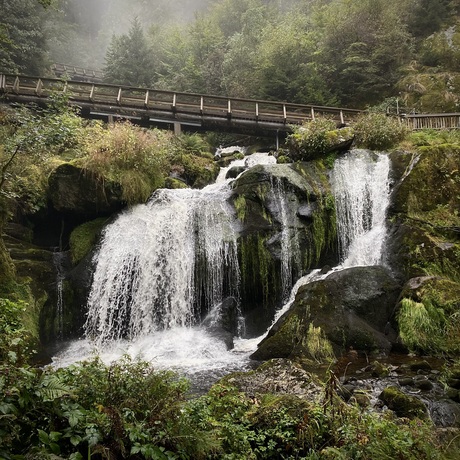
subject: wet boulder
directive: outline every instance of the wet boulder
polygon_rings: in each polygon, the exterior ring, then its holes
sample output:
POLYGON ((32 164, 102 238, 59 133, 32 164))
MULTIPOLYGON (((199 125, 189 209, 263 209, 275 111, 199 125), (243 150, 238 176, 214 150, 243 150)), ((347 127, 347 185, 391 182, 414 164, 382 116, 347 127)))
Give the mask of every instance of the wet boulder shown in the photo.
POLYGON ((427 408, 423 402, 418 398, 414 396, 406 394, 400 390, 395 386, 386 387, 379 396, 379 399, 391 410, 399 417, 403 417, 411 419, 417 418, 426 419, 429 417, 427 408))
POLYGON ((390 322, 400 291, 400 286, 386 269, 380 266, 356 267, 330 273, 326 278, 301 286, 291 307, 275 324, 252 356, 255 359, 263 360, 279 357, 300 357, 322 361, 342 354, 351 347, 355 350, 371 353, 376 351, 387 352, 391 349, 392 341, 396 339, 396 334, 392 329, 390 322))

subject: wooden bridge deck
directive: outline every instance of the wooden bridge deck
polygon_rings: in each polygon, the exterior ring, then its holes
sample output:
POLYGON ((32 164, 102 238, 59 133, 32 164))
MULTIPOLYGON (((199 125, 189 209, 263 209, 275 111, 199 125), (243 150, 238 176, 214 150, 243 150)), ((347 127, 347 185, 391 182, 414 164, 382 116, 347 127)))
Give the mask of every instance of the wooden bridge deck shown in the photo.
POLYGON ((294 104, 283 102, 243 99, 189 93, 127 87, 87 82, 79 82, 56 79, 0 74, 0 95, 9 102, 44 104, 51 94, 64 93, 68 95, 70 104, 80 107, 83 116, 107 118, 119 117, 152 125, 164 123, 191 127, 204 130, 218 130, 259 134, 276 131, 287 132, 292 130, 291 125, 300 124, 306 120, 311 120, 318 116, 331 116, 339 123, 347 124, 361 112, 359 110, 311 105, 294 104))

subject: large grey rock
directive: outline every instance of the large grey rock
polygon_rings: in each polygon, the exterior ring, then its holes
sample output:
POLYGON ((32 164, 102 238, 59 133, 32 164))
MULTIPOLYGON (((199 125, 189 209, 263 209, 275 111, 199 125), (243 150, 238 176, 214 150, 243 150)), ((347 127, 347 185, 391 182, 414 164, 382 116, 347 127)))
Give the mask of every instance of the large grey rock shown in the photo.
POLYGON ((280 307, 289 287, 282 277, 282 269, 288 267, 293 280, 298 279, 310 268, 329 264, 334 265, 337 261, 335 216, 333 202, 326 169, 320 161, 307 163, 256 165, 241 174, 232 184, 233 192, 231 199, 240 222, 238 247, 242 278, 242 308, 245 315, 248 335, 257 335, 270 324, 276 309, 280 307))
POLYGON ((337 357, 351 347, 368 353, 376 350, 386 352, 390 350, 392 341, 396 339, 396 333, 392 330, 390 322, 400 291, 400 286, 385 268, 378 266, 371 267, 355 267, 332 273, 326 278, 302 286, 298 291, 295 301, 288 312, 275 324, 252 357, 261 360, 276 358, 296 357, 315 358, 312 354, 313 344, 308 341, 313 327, 317 331, 321 330, 323 339, 329 341, 337 357))

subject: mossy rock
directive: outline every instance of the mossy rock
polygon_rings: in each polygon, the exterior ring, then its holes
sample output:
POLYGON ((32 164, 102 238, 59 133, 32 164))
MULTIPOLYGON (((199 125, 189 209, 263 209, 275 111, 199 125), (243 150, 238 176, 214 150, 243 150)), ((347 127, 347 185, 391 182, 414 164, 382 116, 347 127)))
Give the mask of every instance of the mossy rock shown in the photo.
POLYGON ((118 211, 123 208, 122 191, 120 186, 86 170, 73 165, 69 163, 64 163, 55 168, 49 176, 49 196, 54 209, 60 212, 86 216, 98 216, 111 214, 118 211))
POLYGON ((388 352, 391 347, 391 340, 396 340, 396 335, 392 336, 388 331, 388 324, 392 316, 400 291, 400 286, 383 267, 356 267, 329 274, 325 279, 311 282, 299 288, 295 301, 291 307, 271 329, 252 357, 261 360, 279 357, 298 357, 321 361, 330 359, 331 353, 326 351, 329 343, 337 357, 352 347, 356 350, 368 353, 379 350, 388 352))
POLYGON ((79 263, 93 248, 97 241, 105 224, 107 224, 107 218, 99 218, 85 223, 75 228, 72 232, 69 239, 72 262, 75 265, 79 263))
POLYGON ((165 179, 165 188, 170 189, 181 189, 186 188, 188 187, 186 183, 179 179, 173 177, 169 177, 165 179))
POLYGON ((425 276, 411 279, 406 284, 402 293, 402 298, 397 307, 396 314, 401 340, 412 351, 428 353, 440 353, 452 356, 456 356, 460 351, 460 338, 459 334, 460 324, 458 318, 460 310, 460 283, 452 280, 436 276, 425 276))
POLYGON ((460 172, 458 166, 458 152, 452 148, 448 148, 436 151, 436 147, 427 147, 423 152, 419 154, 419 158, 408 175, 400 185, 395 196, 392 206, 392 212, 401 213, 415 213, 426 212, 435 209, 437 206, 449 204, 458 210, 460 203, 460 172))
POLYGON ((429 419, 427 408, 421 400, 414 396, 406 394, 393 385, 389 387, 385 388, 379 396, 379 399, 385 403, 390 410, 394 411, 397 416, 412 419, 416 418, 423 419, 429 419))
POLYGON ((201 188, 214 182, 216 179, 220 169, 219 165, 211 158, 197 156, 195 155, 185 154, 181 156, 181 166, 183 170, 181 176, 188 185, 194 188, 201 188))

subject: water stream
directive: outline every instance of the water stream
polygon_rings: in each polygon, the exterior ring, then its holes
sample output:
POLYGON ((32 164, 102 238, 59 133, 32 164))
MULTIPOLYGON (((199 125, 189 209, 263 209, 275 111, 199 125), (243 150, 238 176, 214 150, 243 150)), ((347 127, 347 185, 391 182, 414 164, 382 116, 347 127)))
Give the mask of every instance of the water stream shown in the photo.
MULTIPOLYGON (((245 369, 251 366, 249 356, 263 337, 248 339, 235 338, 233 349, 229 350, 222 339, 199 325, 225 298, 233 297, 238 305, 240 277, 236 247, 238 223, 233 210, 226 201, 232 190, 222 174, 218 182, 201 190, 159 190, 148 203, 125 211, 105 231, 98 256, 92 289, 89 297, 85 339, 70 343, 67 348, 54 357, 54 365, 64 366, 97 353, 107 363, 127 354, 150 361, 158 368, 173 368, 190 377, 208 382, 228 372, 245 369)), ((350 152, 337 161, 331 179, 336 201, 342 263, 338 269, 359 265, 381 264, 385 227, 385 215, 389 200, 389 160, 387 156, 358 150, 350 152)), ((325 276, 316 271, 299 280, 291 291, 292 282, 289 252, 290 242, 296 238, 288 227, 289 216, 281 185, 274 183, 273 193, 284 221, 281 238, 282 268, 286 275, 282 286, 289 301, 277 314, 275 320, 289 308, 300 285, 325 276)), ((273 163, 273 158, 266 155, 256 159, 249 157, 242 161, 242 165, 255 161, 273 163)))

